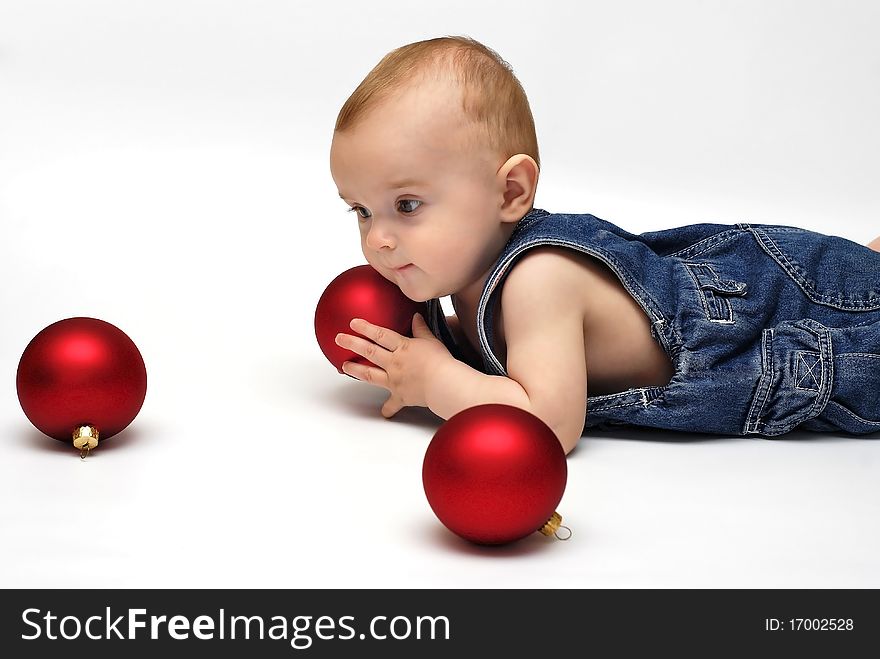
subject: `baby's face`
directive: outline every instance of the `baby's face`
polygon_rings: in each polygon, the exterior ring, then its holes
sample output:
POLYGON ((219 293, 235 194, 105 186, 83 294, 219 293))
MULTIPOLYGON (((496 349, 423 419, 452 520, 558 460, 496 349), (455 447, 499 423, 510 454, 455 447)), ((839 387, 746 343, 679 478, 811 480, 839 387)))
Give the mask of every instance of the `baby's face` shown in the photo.
POLYGON ((460 292, 483 277, 507 239, 498 216, 503 200, 504 182, 495 180, 501 163, 488 149, 474 146, 482 141, 468 138, 473 130, 464 120, 458 95, 447 83, 427 82, 414 86, 370 112, 351 129, 334 135, 330 157, 331 174, 343 199, 353 208, 360 232, 362 250, 368 262, 412 300, 421 301, 460 292))

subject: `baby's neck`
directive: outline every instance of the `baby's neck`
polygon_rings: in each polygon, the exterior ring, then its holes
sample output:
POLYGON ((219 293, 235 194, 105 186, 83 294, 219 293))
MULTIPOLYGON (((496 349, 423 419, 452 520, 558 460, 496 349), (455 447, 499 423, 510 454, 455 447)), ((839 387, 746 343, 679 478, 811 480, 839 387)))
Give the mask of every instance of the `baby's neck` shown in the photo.
MULTIPOLYGON (((497 262, 493 260, 483 273, 462 289, 451 295, 452 304, 456 311, 456 315, 460 318, 464 315, 476 319, 476 313, 485 285, 497 262)), ((503 225, 504 232, 499 235, 499 241, 497 245, 496 258, 500 256, 516 225, 503 225)))
POLYGON ((487 275, 474 282, 466 288, 452 295, 451 300, 457 316, 460 318, 467 318, 472 319, 476 317, 476 313, 485 283, 488 273, 487 275))

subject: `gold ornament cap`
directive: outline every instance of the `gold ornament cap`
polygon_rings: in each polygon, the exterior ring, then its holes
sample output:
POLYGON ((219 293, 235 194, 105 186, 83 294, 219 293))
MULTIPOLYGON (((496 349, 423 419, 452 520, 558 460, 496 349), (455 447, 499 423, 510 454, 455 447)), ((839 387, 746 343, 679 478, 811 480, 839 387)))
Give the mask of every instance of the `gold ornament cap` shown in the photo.
POLYGON ((539 532, 546 536, 554 536, 560 540, 568 540, 572 534, 569 528, 561 524, 562 518, 560 514, 554 511, 550 518, 548 520, 539 530, 539 532), (559 529, 563 529, 567 531, 567 535, 561 536, 558 533, 559 529))
POLYGON ((88 425, 83 425, 75 429, 72 434, 73 444, 75 448, 81 449, 81 458, 84 459, 88 454, 90 450, 95 448, 98 444, 99 438, 99 432, 94 426, 88 425))

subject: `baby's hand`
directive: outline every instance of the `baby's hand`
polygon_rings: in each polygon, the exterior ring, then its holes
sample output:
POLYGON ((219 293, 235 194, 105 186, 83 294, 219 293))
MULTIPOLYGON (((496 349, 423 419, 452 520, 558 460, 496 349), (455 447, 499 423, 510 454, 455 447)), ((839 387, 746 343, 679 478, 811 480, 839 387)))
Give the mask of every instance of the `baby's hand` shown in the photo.
POLYGON ((416 313, 412 322, 413 338, 403 336, 392 330, 372 324, 362 319, 352 319, 350 328, 367 338, 341 333, 336 336, 336 343, 368 359, 375 367, 349 361, 342 365, 343 372, 359 380, 387 389, 391 394, 380 411, 387 419, 393 416, 402 408, 408 406, 427 406, 425 393, 429 382, 443 362, 448 359, 454 359, 444 345, 431 332, 422 316, 416 313))

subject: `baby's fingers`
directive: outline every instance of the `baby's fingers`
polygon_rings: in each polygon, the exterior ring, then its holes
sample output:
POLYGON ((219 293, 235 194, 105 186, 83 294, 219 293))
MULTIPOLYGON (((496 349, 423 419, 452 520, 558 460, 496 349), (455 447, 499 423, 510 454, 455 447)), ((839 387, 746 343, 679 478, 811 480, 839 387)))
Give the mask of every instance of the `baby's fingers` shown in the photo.
POLYGON ((375 325, 363 319, 356 318, 351 321, 350 325, 351 329, 368 338, 374 342, 390 351, 396 350, 406 338, 394 331, 380 326, 375 325))
POLYGON ((387 373, 383 369, 352 361, 347 361, 342 364, 342 369, 344 373, 358 380, 389 390, 387 373))
POLYGON ((387 362, 387 358, 391 354, 386 350, 377 344, 360 337, 341 333, 336 336, 335 341, 337 345, 352 351, 365 358, 377 365, 384 368, 387 362))
POLYGON ((385 402, 381 409, 381 414, 386 418, 391 418, 404 407, 403 406, 398 398, 392 395, 385 402))
POLYGON ((431 339, 435 338, 425 319, 420 313, 416 313, 413 317, 412 324, 413 337, 431 339))

